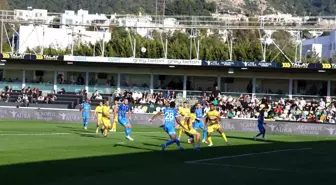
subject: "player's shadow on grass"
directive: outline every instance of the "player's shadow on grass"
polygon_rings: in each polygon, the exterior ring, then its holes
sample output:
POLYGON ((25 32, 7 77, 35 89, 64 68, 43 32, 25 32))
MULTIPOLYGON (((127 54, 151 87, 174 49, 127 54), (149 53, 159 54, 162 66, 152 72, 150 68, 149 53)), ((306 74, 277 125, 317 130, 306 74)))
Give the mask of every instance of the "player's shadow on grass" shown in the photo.
MULTIPOLYGON (((228 140, 233 139, 245 140, 254 141, 254 138, 252 137, 243 137, 233 136, 227 135, 228 140)), ((260 136, 256 141, 271 143, 274 143, 281 142, 283 141, 272 140, 268 140, 264 141, 260 139, 262 138, 260 136)), ((217 136, 212 136, 216 138, 221 138, 221 136, 215 135, 217 136)))
POLYGON ((67 130, 68 133, 69 131, 76 134, 85 133, 93 133, 87 130, 81 129, 77 127, 63 126, 58 126, 59 128, 63 128, 67 130))
POLYGON ((157 151, 159 150, 155 150, 147 148, 138 147, 129 145, 120 144, 116 144, 112 146, 115 147, 123 147, 127 148, 136 149, 150 151, 157 151))
POLYGON ((82 133, 78 133, 78 135, 82 137, 95 138, 104 138, 101 134, 97 134, 87 133, 88 134, 82 133))
MULTIPOLYGON (((149 147, 144 148, 140 146, 133 146, 138 143, 128 145, 118 144, 114 146, 112 151, 117 151, 110 155, 96 153, 96 156, 76 158, 69 158, 76 154, 69 155, 64 147, 60 150, 54 149, 50 150, 57 153, 49 153, 56 158, 68 158, 68 159, 45 161, 46 153, 41 152, 41 162, 34 162, 17 164, 5 165, 0 166, 0 173, 1 185, 14 185, 18 184, 33 185, 75 185, 112 184, 145 184, 149 185, 153 184, 168 185, 181 183, 198 185, 207 183, 209 179, 205 178, 207 182, 199 183, 203 178, 191 178, 205 169, 212 175, 225 175, 229 178, 235 176, 235 182, 227 182, 227 184, 246 184, 250 179, 244 179, 244 175, 253 174, 257 179, 261 179, 259 170, 245 170, 241 169, 237 170, 233 169, 204 167, 193 166, 183 163, 187 161, 212 158, 253 153, 265 152, 275 150, 304 148, 309 147, 325 150, 329 157, 333 160, 336 153, 335 147, 336 141, 308 141, 306 142, 271 142, 268 144, 261 144, 258 142, 252 145, 233 145, 229 147, 223 146, 216 147, 216 142, 214 147, 202 147, 200 151, 194 151, 188 148, 184 152, 169 149, 178 149, 176 145, 170 146, 168 151, 161 152, 159 145, 155 149, 150 145, 157 146, 153 144, 144 143, 144 145, 149 147), (182 181, 181 175, 176 175, 176 170, 181 171, 184 177, 188 177, 186 181, 182 181), (165 174, 172 174, 167 181, 165 174), (130 148, 133 150, 126 150, 130 148)), ((315 176, 298 177, 294 176, 279 179, 279 175, 272 172, 266 175, 273 175, 277 181, 272 184, 288 184, 288 179, 295 178, 300 180, 299 184, 314 184, 307 180, 315 176)), ((301 151, 299 158, 307 154, 307 164, 310 162, 312 153, 301 151)), ((30 160, 38 160, 40 155, 26 153, 30 160)), ((314 166, 325 165, 327 161, 322 160, 322 164, 315 160, 314 166)), ((328 175, 334 178, 336 171, 330 171, 328 175)), ((315 184, 321 184, 321 178, 319 177, 315 184)), ((332 184, 323 179, 324 184, 332 184)), ((83 152, 81 147, 78 156, 83 152)), ((286 159, 281 159, 287 162, 286 159)), ((330 164, 335 166, 335 163, 330 164)))
MULTIPOLYGON (((160 141, 163 141, 161 142, 166 143, 168 139, 167 137, 156 136, 150 135, 144 135, 142 136, 146 137, 160 141)), ((183 140, 187 138, 187 136, 183 135, 181 141, 179 141, 183 144, 187 144, 188 143, 183 140)))
POLYGON ((157 145, 149 143, 141 143, 146 146, 157 147, 161 147, 161 145, 157 144, 157 145))

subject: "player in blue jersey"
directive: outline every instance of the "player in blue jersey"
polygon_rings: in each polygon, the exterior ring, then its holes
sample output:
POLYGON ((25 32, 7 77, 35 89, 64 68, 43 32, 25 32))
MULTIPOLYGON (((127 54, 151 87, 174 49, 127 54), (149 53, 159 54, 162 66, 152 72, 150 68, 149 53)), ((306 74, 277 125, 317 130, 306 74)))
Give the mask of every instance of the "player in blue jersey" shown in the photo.
POLYGON ((134 139, 130 137, 131 131, 132 126, 130 122, 129 123, 130 118, 130 114, 131 112, 130 107, 128 103, 128 99, 124 99, 122 104, 119 105, 118 112, 118 121, 125 129, 126 139, 133 141, 134 139))
POLYGON ((88 99, 86 99, 85 102, 82 103, 80 107, 80 111, 82 112, 83 125, 85 130, 87 130, 88 124, 89 119, 90 115, 91 106, 88 99))
MULTIPOLYGON (((207 145, 207 127, 206 129, 205 125, 202 120, 203 118, 203 112, 202 107, 200 103, 199 102, 196 106, 195 113, 196 115, 196 119, 194 123, 193 124, 193 128, 196 130, 200 129, 203 130, 202 137, 202 143, 206 143, 207 145)), ((189 139, 191 139, 190 137, 189 139)))
POLYGON ((149 120, 151 122, 157 117, 163 114, 164 116, 164 124, 163 128, 166 133, 170 136, 170 140, 169 140, 164 144, 161 145, 163 151, 166 147, 174 143, 176 143, 180 150, 184 150, 180 144, 180 142, 178 138, 176 137, 175 124, 175 120, 182 128, 186 129, 181 123, 179 117, 178 112, 175 108, 175 102, 171 102, 169 108, 167 108, 159 112, 155 115, 149 120))
POLYGON ((264 126, 265 125, 267 124, 264 121, 264 117, 265 111, 263 110, 261 110, 259 115, 258 118, 258 126, 259 132, 255 137, 254 135, 254 140, 257 140, 257 136, 258 137, 262 135, 262 140, 266 141, 264 140, 266 140, 265 137, 266 130, 264 126))

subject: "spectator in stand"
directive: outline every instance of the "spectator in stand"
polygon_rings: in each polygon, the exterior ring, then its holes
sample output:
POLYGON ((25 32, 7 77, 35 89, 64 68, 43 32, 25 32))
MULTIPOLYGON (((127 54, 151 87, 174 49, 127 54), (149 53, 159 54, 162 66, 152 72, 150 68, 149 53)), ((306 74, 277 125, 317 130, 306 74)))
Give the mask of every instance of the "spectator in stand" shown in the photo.
POLYGON ((49 97, 48 97, 50 102, 53 102, 57 100, 57 98, 56 94, 50 94, 49 97))
POLYGON ((212 93, 214 98, 218 98, 216 97, 220 96, 220 90, 217 85, 216 87, 215 85, 215 88, 212 93))
POLYGON ((99 92, 95 97, 96 100, 102 100, 103 98, 100 94, 99 92))
POLYGON ((85 81, 81 74, 79 74, 79 75, 76 82, 77 85, 84 85, 85 83, 85 81))
POLYGON ((64 88, 61 89, 61 90, 56 93, 60 94, 65 94, 66 92, 64 88))
POLYGON ((112 96, 112 99, 118 101, 119 101, 121 97, 119 92, 117 91, 119 90, 115 90, 112 96))
POLYGON ((29 104, 29 99, 27 94, 23 94, 22 98, 24 106, 26 106, 26 108, 29 104))
POLYGON ((9 101, 10 95, 8 93, 4 92, 3 93, 2 91, 1 96, 2 101, 7 102, 9 101))
POLYGON ((39 97, 38 95, 37 101, 40 102, 44 102, 45 98, 44 96, 40 95, 39 97))
POLYGON ((93 99, 97 99, 95 98, 99 95, 99 91, 97 90, 93 93, 92 98, 93 99))
POLYGON ((5 92, 9 93, 12 92, 12 87, 10 86, 6 86, 5 88, 5 92))

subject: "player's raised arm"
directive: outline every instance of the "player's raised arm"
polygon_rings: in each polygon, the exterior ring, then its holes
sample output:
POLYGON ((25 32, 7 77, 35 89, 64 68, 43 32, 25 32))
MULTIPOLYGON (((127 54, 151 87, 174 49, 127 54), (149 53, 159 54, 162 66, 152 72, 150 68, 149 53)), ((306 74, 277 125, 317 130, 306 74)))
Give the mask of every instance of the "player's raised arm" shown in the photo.
POLYGON ((218 112, 217 121, 219 124, 221 121, 221 117, 219 113, 218 112))
POLYGON ((149 121, 150 122, 152 122, 154 119, 163 114, 163 113, 162 109, 161 111, 154 115, 149 121))
POLYGON ((83 103, 79 104, 79 111, 81 112, 83 109, 83 103))
POLYGON ((132 113, 131 110, 133 110, 129 107, 126 113, 129 120, 131 120, 132 116, 131 117, 132 113))

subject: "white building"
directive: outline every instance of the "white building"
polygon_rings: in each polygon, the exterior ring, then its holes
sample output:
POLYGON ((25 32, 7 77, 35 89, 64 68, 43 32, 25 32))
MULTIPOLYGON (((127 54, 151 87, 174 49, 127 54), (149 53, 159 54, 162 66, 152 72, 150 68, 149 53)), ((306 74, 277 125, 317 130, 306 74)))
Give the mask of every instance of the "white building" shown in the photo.
POLYGON ((233 12, 221 13, 219 13, 216 9, 216 12, 212 14, 212 18, 216 19, 220 21, 228 21, 233 22, 246 21, 246 22, 248 21, 248 17, 246 15, 238 13, 233 12))
POLYGON ((306 55, 307 52, 317 50, 316 52, 318 53, 320 49, 320 56, 324 58, 329 59, 333 56, 336 50, 336 31, 332 31, 329 36, 324 36, 312 39, 304 40, 303 43, 303 55, 306 55))
POLYGON ((33 9, 30 7, 29 6, 27 10, 23 10, 15 9, 14 12, 14 19, 18 20, 29 21, 35 21, 33 22, 41 21, 41 23, 49 23, 52 19, 52 17, 48 17, 48 11, 43 9, 33 9))
POLYGON ((19 53, 24 53, 28 48, 32 49, 39 47, 49 48, 50 47, 56 49, 63 49, 70 48, 72 43, 80 43, 78 42, 87 43, 95 43, 99 41, 103 40, 107 43, 111 38, 111 34, 107 31, 87 31, 84 29, 79 27, 71 28, 50 28, 46 26, 36 26, 31 25, 27 26, 20 26, 19 31, 19 39, 18 43, 16 47, 19 53))
POLYGON ((278 14, 273 14, 263 15, 258 17, 259 22, 270 23, 284 24, 288 24, 292 23, 301 24, 307 21, 309 19, 305 17, 294 17, 294 16, 290 14, 286 14, 276 13, 278 14))
POLYGON ((108 27, 110 24, 110 19, 104 14, 88 14, 90 13, 86 10, 82 10, 82 9, 77 11, 77 14, 73 11, 68 10, 64 12, 66 13, 61 14, 61 23, 63 26, 61 27, 67 27, 67 25, 92 25, 103 26, 108 27))
POLYGON ((156 30, 155 26, 156 28, 162 27, 169 27, 169 29, 165 29, 165 31, 169 31, 172 33, 177 30, 179 29, 177 28, 175 29, 171 27, 179 26, 179 22, 174 18, 165 18, 163 22, 164 25, 156 23, 154 22, 152 17, 147 15, 143 15, 139 12, 139 16, 131 15, 125 17, 118 20, 118 25, 127 29, 131 28, 132 29, 134 28, 137 33, 138 34, 143 37, 147 36, 151 31, 156 30))

